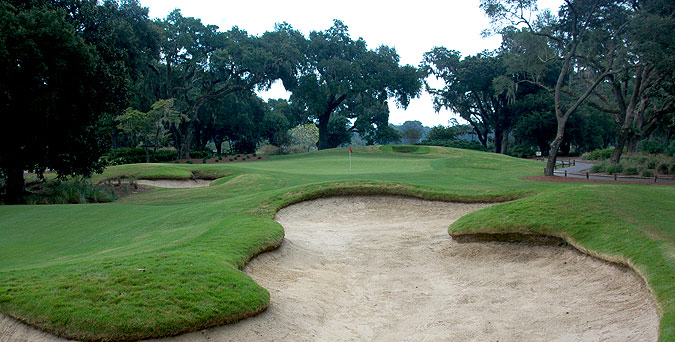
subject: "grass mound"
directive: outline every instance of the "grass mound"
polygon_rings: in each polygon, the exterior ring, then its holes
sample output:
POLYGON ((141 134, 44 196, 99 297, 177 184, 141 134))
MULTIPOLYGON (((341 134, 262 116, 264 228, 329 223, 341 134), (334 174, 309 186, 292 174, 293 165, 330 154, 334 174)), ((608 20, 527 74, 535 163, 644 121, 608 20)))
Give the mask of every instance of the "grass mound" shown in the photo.
POLYGON ((671 187, 534 182, 520 179, 540 174, 541 163, 476 151, 424 146, 413 152, 397 152, 389 147, 355 147, 350 170, 347 148, 276 157, 261 162, 193 165, 179 164, 141 164, 112 167, 91 181, 97 182, 120 177, 189 179, 199 172, 222 178, 207 187, 191 189, 162 189, 136 194, 108 204, 0 207, 0 311, 60 336, 84 340, 130 340, 172 335, 234 321, 260 312, 269 304, 269 293, 240 270, 250 258, 281 243, 284 229, 272 219, 279 208, 307 199, 348 194, 380 194, 410 196, 434 200, 473 202, 515 200, 467 216, 451 227, 453 234, 484 232, 531 232, 574 239, 581 247, 630 262, 645 276, 663 310, 661 340, 672 340, 675 290, 673 283, 675 239, 672 229, 675 188, 671 187), (653 200, 645 200, 653 192, 653 200))

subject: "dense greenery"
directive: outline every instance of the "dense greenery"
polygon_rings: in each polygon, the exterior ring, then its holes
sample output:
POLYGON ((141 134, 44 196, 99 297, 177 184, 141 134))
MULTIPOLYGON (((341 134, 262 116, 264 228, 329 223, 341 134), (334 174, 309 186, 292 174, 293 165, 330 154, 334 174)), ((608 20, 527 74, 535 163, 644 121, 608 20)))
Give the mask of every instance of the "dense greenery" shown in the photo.
POLYGON ((675 24, 673 15, 675 8, 671 2, 649 0, 639 1, 593 0, 565 1, 557 13, 537 12, 537 2, 530 0, 481 0, 481 7, 492 20, 494 31, 503 34, 503 45, 501 51, 506 57, 507 71, 504 76, 494 78, 494 87, 509 90, 512 96, 519 97, 516 93, 522 84, 534 85, 551 94, 555 121, 555 134, 549 138, 550 143, 547 174, 552 175, 557 155, 568 134, 570 119, 586 104, 613 117, 619 125, 613 162, 617 164, 625 145, 629 144, 629 150, 634 151, 638 141, 649 137, 659 129, 668 141, 672 135, 672 114, 674 110, 672 52, 675 48, 675 42, 669 34, 656 32, 672 29, 675 24))
POLYGON ((205 188, 156 190, 128 197, 114 203, 53 206, 0 206, 0 310, 58 335, 82 339, 131 339, 172 334, 220 324, 259 312, 267 306, 270 295, 240 270, 249 258, 280 243, 283 235, 282 227, 272 220, 275 212, 282 207, 298 201, 326 196, 354 194, 392 194, 447 201, 488 202, 523 199, 489 208, 485 216, 479 212, 458 223, 457 231, 531 231, 571 238, 584 248, 631 261, 652 287, 665 316, 661 326, 661 340, 670 341, 675 293, 671 282, 675 266, 669 252, 675 243, 672 233, 674 188, 669 186, 589 185, 569 183, 544 183, 520 179, 524 176, 541 174, 541 163, 488 153, 426 146, 353 147, 351 173, 348 166, 346 148, 279 157, 263 162, 197 165, 175 164, 142 164, 111 167, 92 181, 131 176, 138 178, 191 178, 195 172, 226 177, 205 188))

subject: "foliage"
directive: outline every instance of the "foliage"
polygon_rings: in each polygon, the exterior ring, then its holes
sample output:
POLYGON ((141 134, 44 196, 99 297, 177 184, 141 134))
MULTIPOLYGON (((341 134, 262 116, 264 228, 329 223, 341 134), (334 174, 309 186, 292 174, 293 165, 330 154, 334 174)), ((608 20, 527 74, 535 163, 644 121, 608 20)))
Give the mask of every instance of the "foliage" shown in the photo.
POLYGON ((509 104, 510 97, 516 96, 498 82, 505 77, 506 71, 502 54, 485 52, 462 58, 458 51, 452 51, 442 47, 436 47, 432 51, 425 53, 423 63, 427 73, 443 80, 444 86, 440 89, 433 88, 427 84, 426 89, 433 95, 435 109, 447 108, 459 114, 462 118, 470 123, 482 145, 487 148, 490 133, 494 135, 495 152, 501 153, 504 134, 508 132, 518 116, 518 112, 513 110, 509 104))
POLYGON ((395 50, 386 46, 381 46, 375 50, 369 50, 362 39, 354 40, 350 37, 347 26, 339 20, 335 20, 332 27, 324 31, 312 31, 307 40, 289 27, 283 27, 290 37, 296 37, 296 47, 302 54, 301 68, 292 82, 284 82, 285 87, 292 92, 291 99, 293 106, 302 110, 310 120, 316 122, 319 129, 318 149, 322 149, 339 146, 335 144, 345 143, 343 139, 328 138, 331 133, 329 126, 333 115, 356 120, 347 130, 359 132, 363 137, 370 136, 372 142, 378 129, 388 127, 388 98, 393 97, 399 105, 406 107, 412 98, 417 96, 421 89, 421 74, 412 65, 399 66, 400 59, 395 50))
POLYGON ((213 140, 218 154, 222 154, 221 147, 223 142, 228 141, 230 148, 229 153, 252 153, 259 142, 266 138, 276 138, 282 141, 285 137, 276 135, 283 131, 288 123, 285 117, 269 111, 266 103, 251 91, 243 92, 232 94, 211 100, 202 107, 198 116, 199 123, 196 131, 195 131, 199 149, 204 149, 209 140, 213 140))
POLYGON ((109 187, 93 184, 89 181, 85 179, 73 179, 65 180, 56 179, 29 185, 26 200, 26 204, 75 204, 111 202, 115 200, 113 190, 109 187))
POLYGON ((582 155, 582 159, 587 160, 605 160, 611 158, 611 157, 614 152, 614 148, 608 148, 606 149, 600 149, 594 150, 590 152, 585 153, 582 155))
POLYGON ((97 126, 110 100, 106 97, 115 85, 107 68, 95 48, 87 44, 70 23, 61 10, 44 7, 18 9, 6 2, 0 2, 0 74, 0 102, 4 122, 0 131, 0 167, 6 183, 6 203, 20 202, 24 190, 23 171, 28 170, 42 174, 47 168, 56 171, 60 177, 90 174, 103 169, 98 160, 105 146, 97 126))
POLYGON ((290 132, 291 139, 293 144, 299 146, 308 152, 313 148, 315 148, 318 141, 319 136, 319 132, 317 126, 312 123, 308 123, 303 125, 299 125, 291 129, 290 132))
POLYGON ((520 144, 515 146, 510 149, 508 154, 515 157, 524 158, 532 157, 536 155, 535 151, 533 151, 532 147, 527 145, 520 144))
MULTIPOLYGON (((107 153, 103 158, 106 164, 111 166, 116 165, 131 164, 148 162, 145 148, 118 148, 107 153)), ((149 162, 155 163, 164 162, 169 162, 175 160, 177 156, 176 150, 172 149, 160 149, 151 153, 150 156, 149 162)))
POLYGON ((407 121, 400 127, 401 136, 406 144, 415 144, 419 142, 423 135, 424 128, 420 121, 407 121))
POLYGON ((433 127, 426 133, 425 138, 427 140, 433 140, 437 141, 450 140, 456 139, 463 135, 468 134, 473 131, 469 125, 461 125, 457 124, 455 125, 446 127, 440 125, 433 127))
POLYGON ((473 150, 478 151, 487 151, 487 149, 481 144, 479 142, 473 141, 454 139, 449 140, 425 140, 419 143, 423 145, 434 146, 440 146, 457 148, 473 150))
POLYGON ((639 143, 638 151, 651 154, 661 154, 665 152, 667 148, 667 146, 661 142, 645 140, 639 143))
MULTIPOLYGON (((174 109, 174 99, 169 99, 165 100, 159 100, 153 104, 150 111, 143 112, 129 107, 124 113, 116 119, 119 123, 118 127, 124 132, 128 134, 135 146, 139 145, 145 148, 147 155, 149 147, 153 147, 155 152, 160 147, 164 146, 169 136, 169 130, 172 125, 176 125, 185 120, 188 120, 187 116, 179 112, 174 109)), ((145 162, 150 162, 148 154, 145 162)))
POLYGON ((673 139, 670 143, 666 149, 665 154, 672 157, 675 156, 675 139, 673 139))
POLYGON ((652 154, 642 153, 628 154, 618 163, 609 162, 613 153, 613 149, 607 150, 600 150, 595 154, 599 154, 602 162, 593 166, 590 172, 598 173, 605 172, 611 174, 638 175, 649 177, 655 175, 672 175, 675 168, 675 158, 661 154, 652 154))
POLYGON ((481 0, 481 7, 492 21, 493 29, 503 35, 503 47, 508 53, 509 75, 516 75, 516 79, 507 79, 513 86, 525 83, 535 85, 553 94, 556 123, 556 133, 551 139, 546 170, 546 175, 552 176, 559 150, 565 139, 567 123, 571 116, 589 97, 596 88, 613 73, 613 57, 619 44, 605 44, 614 37, 601 36, 594 34, 623 19, 623 16, 615 16, 625 5, 619 1, 567 1, 563 3, 556 16, 550 12, 537 13, 536 1, 490 0, 481 0))

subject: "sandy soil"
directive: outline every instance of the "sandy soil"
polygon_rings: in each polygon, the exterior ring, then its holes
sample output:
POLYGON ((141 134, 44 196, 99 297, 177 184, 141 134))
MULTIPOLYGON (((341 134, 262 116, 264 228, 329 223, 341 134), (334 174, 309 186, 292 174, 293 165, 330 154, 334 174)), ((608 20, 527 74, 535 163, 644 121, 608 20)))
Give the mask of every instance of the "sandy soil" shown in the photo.
MULTIPOLYGON (((651 297, 641 279, 631 270, 597 260, 569 248, 515 243, 456 243, 447 234, 447 226, 459 217, 487 205, 432 202, 401 198, 356 197, 324 199, 297 204, 278 212, 277 219, 286 228, 286 238, 280 249, 255 257, 244 270, 271 292, 271 305, 264 314, 233 324, 158 341, 351 341, 356 340, 407 341, 653 341, 657 339, 659 318, 651 297)), ((50 341, 35 335, 22 339, 30 328, 5 318, 0 318, 0 341, 50 341)))
POLYGON ((188 179, 178 180, 164 179, 156 180, 140 179, 135 182, 141 185, 145 185, 149 186, 165 188, 191 188, 204 187, 208 186, 213 180, 197 179, 188 179))

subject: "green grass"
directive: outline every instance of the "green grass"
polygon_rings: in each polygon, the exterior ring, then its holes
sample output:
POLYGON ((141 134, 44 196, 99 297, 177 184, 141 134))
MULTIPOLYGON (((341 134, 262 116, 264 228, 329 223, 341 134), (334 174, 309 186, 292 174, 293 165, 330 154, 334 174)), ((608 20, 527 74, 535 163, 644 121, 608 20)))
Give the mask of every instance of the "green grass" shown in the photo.
POLYGON ((675 187, 570 183, 544 183, 520 179, 542 173, 543 164, 484 152, 425 146, 421 149, 355 147, 350 171, 347 148, 272 158, 268 161, 204 165, 146 164, 115 166, 93 179, 97 182, 122 177, 187 179, 197 175, 227 176, 204 188, 155 190, 128 197, 113 203, 100 204, 0 207, 0 310, 40 328, 65 337, 88 340, 128 340, 171 335, 234 321, 263 311, 269 303, 269 293, 240 270, 250 258, 276 246, 283 240, 283 228, 272 219, 277 210, 293 203, 319 197, 354 194, 390 194, 437 200, 469 202, 506 202, 466 216, 449 228, 452 234, 520 232, 554 235, 565 238, 580 248, 612 260, 630 263, 648 282, 662 310, 661 341, 673 340, 675 284, 675 233, 674 228, 675 187))

